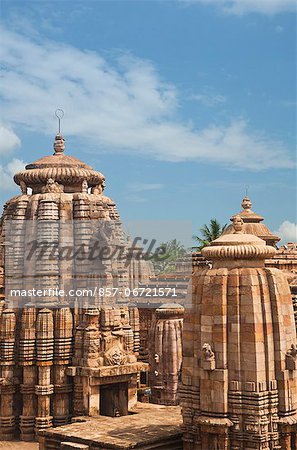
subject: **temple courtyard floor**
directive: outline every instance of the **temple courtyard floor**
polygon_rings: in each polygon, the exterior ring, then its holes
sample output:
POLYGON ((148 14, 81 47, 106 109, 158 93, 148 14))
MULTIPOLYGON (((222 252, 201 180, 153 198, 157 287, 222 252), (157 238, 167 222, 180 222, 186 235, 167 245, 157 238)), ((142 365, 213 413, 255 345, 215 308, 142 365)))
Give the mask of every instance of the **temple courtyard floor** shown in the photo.
POLYGON ((0 450, 38 450, 39 448, 39 444, 34 442, 13 441, 12 441, 0 441, 0 450))
MULTIPOLYGON (((39 431, 40 450, 59 450, 65 447, 60 443, 84 444, 81 446, 73 445, 73 448, 83 448, 91 450, 105 450, 109 449, 120 450, 136 449, 143 450, 182 450, 182 435, 180 427, 182 420, 181 411, 180 407, 157 405, 145 403, 138 403, 136 408, 127 416, 117 417, 97 416, 99 417, 85 417, 75 418, 74 423, 56 428, 39 431)), ((21 449, 23 447, 19 447, 15 450, 21 449)), ((32 450, 29 446, 27 450, 32 450)))

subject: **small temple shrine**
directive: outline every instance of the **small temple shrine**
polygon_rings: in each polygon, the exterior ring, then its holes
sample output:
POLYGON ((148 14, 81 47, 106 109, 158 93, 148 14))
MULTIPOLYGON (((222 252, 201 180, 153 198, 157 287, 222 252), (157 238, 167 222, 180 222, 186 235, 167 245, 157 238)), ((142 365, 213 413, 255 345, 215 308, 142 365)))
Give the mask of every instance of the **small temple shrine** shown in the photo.
POLYGON ((152 394, 151 400, 153 403, 167 405, 175 405, 179 404, 178 390, 181 373, 182 357, 182 337, 183 323, 184 307, 178 304, 170 303, 161 305, 155 312, 155 319, 150 337, 150 349, 149 353, 150 359, 150 380, 149 385, 151 386, 152 394))
MULTIPOLYGON (((242 218, 244 224, 243 228, 243 232, 257 236, 265 241, 267 245, 276 246, 276 244, 280 239, 279 237, 273 234, 263 222, 264 218, 256 213, 252 211, 252 202, 246 195, 242 201, 241 205, 243 209, 237 214, 231 217, 231 222, 233 222, 234 217, 238 215, 242 218)), ((232 223, 224 230, 223 234, 229 234, 232 230, 232 223)))

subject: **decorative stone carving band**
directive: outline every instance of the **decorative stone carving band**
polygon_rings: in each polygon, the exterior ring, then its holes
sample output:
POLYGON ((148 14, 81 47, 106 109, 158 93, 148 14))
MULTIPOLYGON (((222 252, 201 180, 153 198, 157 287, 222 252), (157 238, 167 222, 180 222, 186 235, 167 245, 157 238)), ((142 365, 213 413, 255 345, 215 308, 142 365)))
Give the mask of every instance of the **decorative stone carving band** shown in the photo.
POLYGON ((35 385, 35 394, 38 395, 49 395, 53 394, 54 390, 54 386, 52 385, 45 385, 47 386, 39 385, 35 385))
POLYGON ((272 247, 267 246, 245 245, 238 245, 234 246, 230 245, 225 246, 207 247, 202 250, 202 253, 204 257, 211 260, 216 259, 264 259, 269 258, 275 255, 276 249, 272 247))

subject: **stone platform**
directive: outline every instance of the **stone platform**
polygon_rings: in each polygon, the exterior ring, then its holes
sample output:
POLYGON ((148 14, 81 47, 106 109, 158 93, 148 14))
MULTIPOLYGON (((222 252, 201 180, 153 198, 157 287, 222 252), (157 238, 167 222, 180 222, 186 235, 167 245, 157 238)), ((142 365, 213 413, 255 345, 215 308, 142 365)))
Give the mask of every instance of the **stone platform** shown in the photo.
POLYGON ((99 417, 84 417, 74 418, 75 422, 71 424, 55 428, 39 431, 38 438, 40 445, 40 450, 58 450, 62 449, 61 443, 70 442, 83 445, 72 447, 81 448, 85 448, 91 450, 126 450, 130 449, 145 450, 182 450, 182 434, 180 428, 182 420, 180 407, 176 406, 170 406, 156 405, 144 403, 138 403, 136 408, 127 416, 117 417, 97 416, 99 417))
POLYGON ((34 442, 14 441, 0 441, 0 450, 37 450, 40 448, 39 447, 38 443, 34 442))

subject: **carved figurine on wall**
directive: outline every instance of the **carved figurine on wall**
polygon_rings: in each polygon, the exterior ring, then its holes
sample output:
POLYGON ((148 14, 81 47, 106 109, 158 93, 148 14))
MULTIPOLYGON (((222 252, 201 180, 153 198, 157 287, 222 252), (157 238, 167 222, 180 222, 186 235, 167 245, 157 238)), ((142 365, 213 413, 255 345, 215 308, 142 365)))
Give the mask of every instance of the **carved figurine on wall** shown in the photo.
POLYGON ((235 230, 234 232, 235 234, 240 233, 242 233, 244 224, 243 220, 240 215, 235 215, 232 220, 234 229, 235 230))
POLYGON ((25 182, 24 181, 20 181, 20 186, 21 192, 23 195, 27 195, 27 186, 25 182))
POLYGON ((102 184, 101 185, 99 184, 91 188, 91 193, 97 195, 102 195, 103 191, 102 184))
POLYGON ((82 185, 82 193, 87 194, 88 194, 88 184, 87 180, 83 180, 82 185))
POLYGON ((45 186, 43 186, 41 192, 44 193, 59 193, 63 192, 63 185, 58 184, 53 178, 49 178, 45 186))
POLYGON ((208 343, 204 343, 202 347, 202 368, 205 370, 214 370, 215 368, 215 355, 210 344, 208 343))
POLYGON ((289 370, 296 370, 297 366, 297 346, 294 344, 292 344, 290 348, 286 353, 286 369, 289 370))

